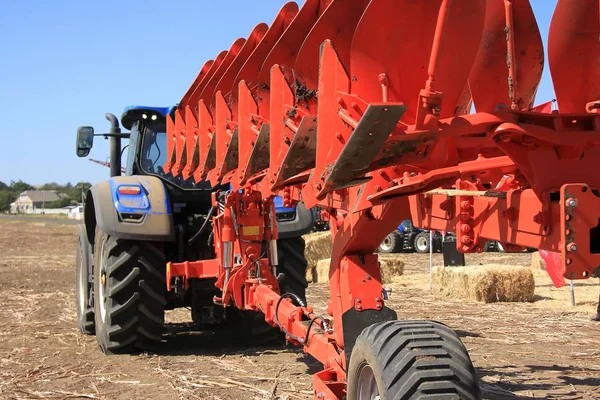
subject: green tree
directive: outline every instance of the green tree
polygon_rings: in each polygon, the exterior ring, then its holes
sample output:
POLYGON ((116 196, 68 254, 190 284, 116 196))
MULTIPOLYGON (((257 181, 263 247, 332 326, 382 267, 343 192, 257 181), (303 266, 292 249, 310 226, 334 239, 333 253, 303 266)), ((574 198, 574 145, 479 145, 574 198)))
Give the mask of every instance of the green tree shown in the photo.
POLYGON ((13 192, 8 190, 0 190, 0 212, 6 211, 10 209, 10 204, 16 200, 17 196, 18 195, 13 192))
POLYGON ((0 190, 6 190, 8 189, 8 185, 5 183, 1 181, 0 182, 0 190))
POLYGON ((71 199, 67 198, 69 197, 65 197, 61 199, 50 203, 48 204, 47 208, 62 208, 71 205, 71 199))
POLYGON ((38 189, 41 190, 48 190, 61 191, 65 188, 63 186, 55 182, 51 182, 43 185, 38 189))
POLYGON ((17 181, 18 182, 12 181, 10 183, 10 189, 18 193, 29 190, 34 190, 34 187, 26 183, 21 180, 17 181))

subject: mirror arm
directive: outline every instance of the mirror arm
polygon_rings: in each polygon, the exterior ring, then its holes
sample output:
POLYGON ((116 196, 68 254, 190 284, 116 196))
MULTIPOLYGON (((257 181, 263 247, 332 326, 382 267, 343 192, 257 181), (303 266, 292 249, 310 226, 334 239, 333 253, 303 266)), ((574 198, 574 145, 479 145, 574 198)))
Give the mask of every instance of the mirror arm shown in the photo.
POLYGON ((107 139, 110 137, 114 137, 124 139, 129 139, 130 137, 130 133, 103 133, 101 134, 94 134, 95 137, 101 136, 107 139))

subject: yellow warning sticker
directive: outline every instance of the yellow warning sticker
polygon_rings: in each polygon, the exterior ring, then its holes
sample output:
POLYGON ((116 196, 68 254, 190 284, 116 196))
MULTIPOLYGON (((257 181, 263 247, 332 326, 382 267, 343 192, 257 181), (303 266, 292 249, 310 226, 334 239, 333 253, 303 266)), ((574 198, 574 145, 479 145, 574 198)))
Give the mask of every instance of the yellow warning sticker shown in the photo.
POLYGON ((245 236, 258 236, 260 233, 260 227, 258 226, 246 226, 242 227, 242 234, 245 236))

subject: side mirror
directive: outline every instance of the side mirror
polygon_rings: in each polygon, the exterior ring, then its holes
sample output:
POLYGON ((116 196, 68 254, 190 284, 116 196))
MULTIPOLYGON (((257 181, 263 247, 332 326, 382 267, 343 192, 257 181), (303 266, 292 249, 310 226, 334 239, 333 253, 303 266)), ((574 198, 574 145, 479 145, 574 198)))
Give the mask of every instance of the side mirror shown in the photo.
POLYGON ((93 127, 86 126, 82 127, 79 127, 77 131, 76 148, 78 157, 86 157, 89 153, 93 145, 94 131, 93 127))

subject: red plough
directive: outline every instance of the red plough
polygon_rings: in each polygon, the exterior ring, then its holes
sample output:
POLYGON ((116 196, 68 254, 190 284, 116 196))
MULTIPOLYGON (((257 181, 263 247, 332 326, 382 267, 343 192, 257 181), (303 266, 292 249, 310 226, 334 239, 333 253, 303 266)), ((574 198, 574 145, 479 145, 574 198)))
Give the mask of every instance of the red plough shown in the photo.
POLYGON ((385 237, 406 218, 421 228, 456 232, 458 249, 464 253, 481 252, 485 240, 496 240, 512 248, 532 247, 561 253, 563 277, 581 280, 600 273, 599 176, 596 163, 600 158, 600 72, 600 6, 598 0, 559 0, 552 23, 548 44, 550 65, 560 111, 544 112, 533 108, 544 65, 544 50, 536 20, 528 0, 355 0, 307 0, 300 10, 295 3, 287 3, 270 26, 259 24, 246 39, 238 39, 231 48, 205 64, 168 125, 169 157, 164 169, 176 176, 232 186, 223 209, 214 219, 217 260, 169 267, 178 274, 199 277, 216 273, 223 296, 214 300, 225 306, 264 312, 266 321, 281 328, 290 340, 322 362, 325 370, 315 375, 314 394, 317 399, 409 398, 417 394, 462 394, 464 399, 479 397, 474 370, 459 340, 439 324, 427 322, 396 322, 396 313, 386 306, 377 256, 372 254, 385 237), (272 198, 281 194, 288 206, 298 202, 327 209, 334 238, 329 279, 331 297, 325 318, 291 295, 280 293, 277 280, 276 232, 272 198), (438 347, 426 345, 441 338, 446 341, 438 347), (389 341, 390 350, 373 338, 389 341), (422 347, 408 337, 421 338, 422 347))

